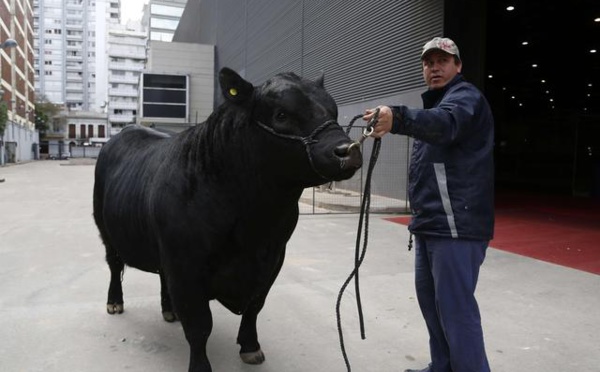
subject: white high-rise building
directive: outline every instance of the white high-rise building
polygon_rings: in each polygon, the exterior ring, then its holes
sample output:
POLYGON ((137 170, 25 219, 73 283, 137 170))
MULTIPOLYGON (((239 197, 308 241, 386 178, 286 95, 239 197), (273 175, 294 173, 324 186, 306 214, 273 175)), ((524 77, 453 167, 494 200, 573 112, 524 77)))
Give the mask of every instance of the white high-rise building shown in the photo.
POLYGON ((138 105, 139 89, 139 80, 140 74, 145 67, 146 59, 147 34, 140 22, 129 21, 126 25, 121 24, 111 25, 108 34, 108 85, 109 83, 107 106, 108 119, 111 126, 111 135, 116 134, 125 125, 136 122, 138 105))
POLYGON ((43 95, 51 102, 64 105, 67 110, 88 111, 100 111, 107 99, 107 63, 106 59, 107 31, 110 25, 119 23, 120 15, 120 0, 34 0, 34 31, 36 35, 35 76, 35 87, 38 95, 43 95))
POLYGON ((144 9, 143 22, 148 31, 150 40, 169 42, 171 42, 188 0, 150 0, 144 9))

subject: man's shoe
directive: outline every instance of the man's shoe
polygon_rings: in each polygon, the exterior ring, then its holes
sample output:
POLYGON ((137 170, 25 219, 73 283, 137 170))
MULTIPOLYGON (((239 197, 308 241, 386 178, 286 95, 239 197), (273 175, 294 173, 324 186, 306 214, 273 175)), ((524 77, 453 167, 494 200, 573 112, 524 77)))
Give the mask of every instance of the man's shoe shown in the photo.
POLYGON ((431 372, 433 371, 431 367, 433 366, 430 363, 426 368, 422 369, 407 369, 403 372, 431 372))

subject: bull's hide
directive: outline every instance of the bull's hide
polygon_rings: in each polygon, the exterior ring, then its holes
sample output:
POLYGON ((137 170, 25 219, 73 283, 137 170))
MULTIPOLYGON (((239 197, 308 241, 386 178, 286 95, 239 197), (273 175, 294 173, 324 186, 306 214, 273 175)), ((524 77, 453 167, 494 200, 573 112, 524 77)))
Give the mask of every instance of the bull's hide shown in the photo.
POLYGON ((190 347, 190 371, 211 371, 205 348, 212 326, 209 300, 216 299, 231 311, 243 315, 237 340, 241 347, 242 360, 249 363, 260 363, 265 359, 256 336, 256 318, 283 263, 286 245, 297 223, 299 198, 304 188, 351 177, 361 165, 361 154, 336 122, 337 106, 324 88, 322 78, 315 82, 303 79, 291 73, 277 75, 260 86, 255 87, 227 68, 220 71, 219 79, 224 101, 205 122, 172 137, 141 126, 128 126, 110 140, 101 150, 95 170, 94 201, 94 217, 106 249, 106 257, 111 273, 107 309, 112 314, 124 312, 121 277, 124 265, 159 274, 161 279, 163 317, 169 321, 180 319, 190 347))

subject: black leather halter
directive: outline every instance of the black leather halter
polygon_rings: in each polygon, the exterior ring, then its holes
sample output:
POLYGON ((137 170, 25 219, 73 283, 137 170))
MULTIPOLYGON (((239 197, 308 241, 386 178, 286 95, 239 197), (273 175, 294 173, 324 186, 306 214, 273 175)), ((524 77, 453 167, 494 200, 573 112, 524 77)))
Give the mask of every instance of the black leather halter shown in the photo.
POLYGON ((256 121, 259 127, 263 129, 269 133, 277 137, 289 140, 298 141, 302 143, 305 147, 306 152, 312 169, 315 173, 325 180, 329 180, 329 178, 322 175, 315 167, 310 149, 310 146, 313 144, 318 143, 316 136, 327 128, 331 125, 339 125, 337 121, 332 119, 325 122, 313 130, 309 135, 304 137, 295 135, 284 134, 277 132, 272 128, 259 121, 256 121))

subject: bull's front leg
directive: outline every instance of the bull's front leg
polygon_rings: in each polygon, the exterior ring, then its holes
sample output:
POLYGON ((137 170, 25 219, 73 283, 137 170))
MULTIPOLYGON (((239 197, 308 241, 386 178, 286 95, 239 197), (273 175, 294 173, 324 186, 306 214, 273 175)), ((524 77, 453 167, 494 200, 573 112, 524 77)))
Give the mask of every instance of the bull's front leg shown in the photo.
POLYGON ((240 346, 240 356, 243 362, 250 364, 260 364, 264 362, 265 358, 258 341, 257 329, 256 324, 258 315, 264 304, 264 298, 260 301, 253 301, 243 314, 237 338, 237 342, 240 346))
POLYGON ((268 293, 279 273, 284 261, 285 253, 285 244, 278 249, 272 251, 281 253, 275 259, 274 268, 271 274, 263 295, 258 297, 253 300, 243 314, 237 338, 237 342, 240 346, 240 356, 243 362, 250 364, 262 364, 265 360, 265 356, 258 341, 257 328, 256 324, 258 316, 264 305, 268 293))
POLYGON ((206 349, 207 342, 212 330, 213 323, 212 316, 209 304, 209 298, 206 294, 206 282, 198 275, 198 271, 194 270, 188 270, 191 268, 176 267, 167 273, 166 280, 167 287, 170 293, 175 312, 181 322, 184 333, 190 347, 189 372, 211 372, 212 370, 207 356, 206 349))
POLYGON ((190 347, 190 353, 189 372, 212 372, 211 366, 206 353, 206 345, 212 329, 212 316, 208 301, 204 301, 204 304, 189 304, 192 306, 186 306, 185 310, 178 312, 184 331, 185 335, 190 347))

